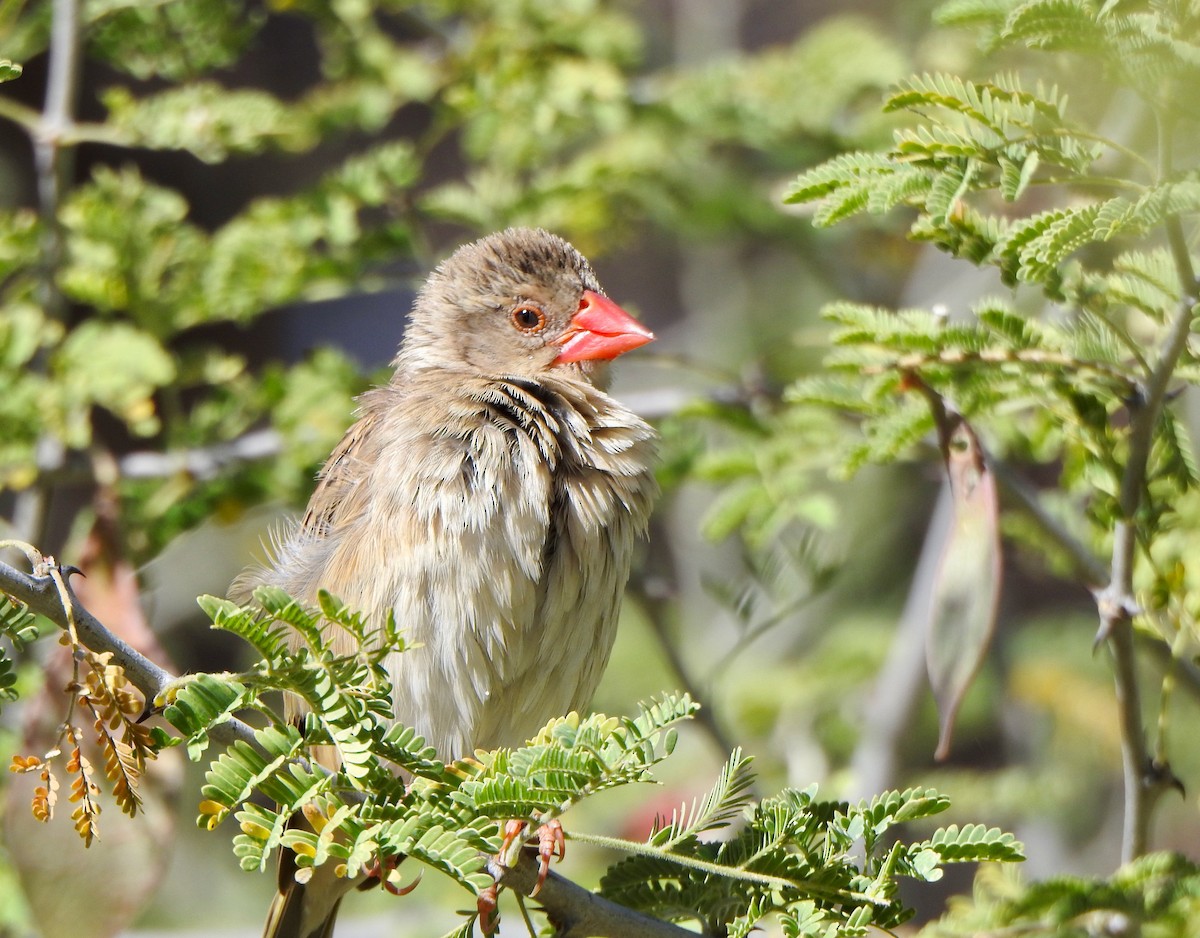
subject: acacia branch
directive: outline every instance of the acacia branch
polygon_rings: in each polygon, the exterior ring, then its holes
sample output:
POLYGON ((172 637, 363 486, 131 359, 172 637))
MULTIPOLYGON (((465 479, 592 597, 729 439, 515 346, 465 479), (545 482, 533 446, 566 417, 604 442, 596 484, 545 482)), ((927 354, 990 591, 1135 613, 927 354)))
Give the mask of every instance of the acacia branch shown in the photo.
MULTIPOLYGON (((52 576, 23 572, 5 562, 0 562, 0 591, 25 605, 33 612, 44 617, 65 631, 72 623, 81 643, 95 653, 112 653, 112 663, 121 666, 130 683, 142 693, 148 703, 168 689, 178 678, 136 650, 112 632, 78 601, 70 587, 68 573, 75 572, 67 568, 62 571, 71 607, 69 617, 57 584, 52 576)), ((259 749, 251 727, 240 720, 231 719, 210 728, 209 735, 220 744, 229 745, 236 741, 244 741, 259 749)))
MULTIPOLYGON (((555 927, 555 938, 696 938, 696 933, 667 922, 644 915, 598 895, 552 871, 536 898, 545 910, 550 921, 555 927)), ((536 860, 523 854, 519 863, 512 868, 504 868, 494 861, 489 864, 489 871, 511 889, 529 895, 536 885, 539 867, 536 860)))

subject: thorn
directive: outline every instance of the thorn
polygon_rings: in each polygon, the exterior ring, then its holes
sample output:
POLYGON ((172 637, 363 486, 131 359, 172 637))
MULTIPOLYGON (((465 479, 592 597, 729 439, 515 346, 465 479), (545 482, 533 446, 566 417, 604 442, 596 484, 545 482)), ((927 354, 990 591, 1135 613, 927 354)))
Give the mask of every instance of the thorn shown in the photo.
POLYGON ((385 891, 396 896, 405 896, 415 890, 422 880, 423 871, 418 870, 417 875, 411 883, 402 887, 393 885, 388 878, 382 878, 380 882, 385 891))
POLYGON ((1186 790, 1182 780, 1173 772, 1168 762, 1153 757, 1149 762, 1143 781, 1149 787, 1168 788, 1179 792, 1182 797, 1187 798, 1186 790))
POLYGON ((1093 640, 1093 653, 1110 638, 1118 625, 1129 623, 1134 617, 1142 614, 1143 610, 1132 596, 1126 595, 1117 596, 1114 589, 1111 585, 1101 590, 1092 590, 1097 605, 1101 622, 1096 635, 1093 640))

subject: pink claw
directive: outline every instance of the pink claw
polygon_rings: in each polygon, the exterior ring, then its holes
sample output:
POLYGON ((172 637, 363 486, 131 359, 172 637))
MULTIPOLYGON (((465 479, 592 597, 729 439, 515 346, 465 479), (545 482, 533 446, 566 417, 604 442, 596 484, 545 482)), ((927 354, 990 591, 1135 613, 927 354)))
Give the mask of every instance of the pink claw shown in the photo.
POLYGON ((556 819, 539 827, 537 832, 539 864, 539 874, 537 882, 529 896, 533 897, 537 896, 549 874, 550 861, 556 857, 561 861, 565 856, 565 835, 560 821, 556 819))

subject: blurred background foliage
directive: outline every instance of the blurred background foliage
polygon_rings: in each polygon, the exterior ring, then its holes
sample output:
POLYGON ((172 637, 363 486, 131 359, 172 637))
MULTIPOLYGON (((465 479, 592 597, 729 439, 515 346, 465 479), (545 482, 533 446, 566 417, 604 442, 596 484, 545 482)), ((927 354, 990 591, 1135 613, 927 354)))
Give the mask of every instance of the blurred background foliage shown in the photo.
MULTIPOLYGON (((1027 86, 1064 59, 993 54, 960 28, 1014 4, 956 3, 945 26, 933 19, 934 3, 821 3, 772 0, 390 0, 82 0, 76 40, 52 30, 76 4, 62 0, 0 2, 0 57, 24 68, 0 89, 0 493, 5 531, 83 568, 111 606, 110 625, 146 616, 181 670, 235 668, 231 647, 198 628, 197 593, 221 593, 278 516, 305 503, 316 469, 350 420, 353 396, 386 371, 415 283, 456 243, 509 224, 538 224, 562 233, 593 258, 609 293, 647 320, 661 341, 618 369, 616 392, 662 427, 664 499, 596 708, 615 713, 666 687, 687 689, 706 705, 690 739, 692 757, 673 784, 578 823, 641 838, 653 817, 703 789, 735 741, 754 754, 767 787, 811 784, 855 799, 890 786, 935 785, 953 798, 955 816, 1013 829, 1029 848, 1024 877, 1110 873, 1120 855, 1119 725, 1106 661, 1092 654, 1094 600, 1019 516, 1006 517, 1006 576, 995 647, 964 704, 950 758, 934 763, 938 724, 924 681, 923 641, 905 600, 930 588, 919 566, 942 475, 928 424, 893 463, 839 475, 855 438, 837 412, 785 404, 782 389, 819 367, 833 328, 818 313, 831 299, 961 311, 1002 287, 998 277, 908 240, 902 212, 815 232, 809 208, 782 204, 796 172, 844 151, 887 147, 907 116, 881 111, 884 92, 912 73, 1020 71, 1027 86)), ((183 826, 172 871, 144 916, 150 927, 256 930, 270 885, 239 874, 219 837, 200 841, 183 826)), ((1185 729, 1199 716, 1192 695, 1162 696, 1173 767, 1188 792, 1162 801, 1154 844, 1196 854, 1200 750, 1185 729)), ((986 439, 1054 503, 1061 450, 1052 415, 1008 419, 1000 407, 986 439)), ((1095 71, 1054 68, 1076 114, 1135 151, 1147 146, 1144 114, 1095 71)), ((0 916, 14 935, 45 919, 25 907, 0 871, 0 916)), ((7 708, 0 743, 5 752, 36 730, 37 714, 7 708)), ((411 917, 439 894, 428 884, 386 914, 411 917)), ((1188 557, 1196 548, 1183 525, 1159 549, 1188 557)), ((1056 314, 1021 291, 1014 300, 1028 315, 1056 314)), ((1157 687, 1163 672, 1146 662, 1148 686, 1157 687)), ((42 674, 32 663, 21 679, 35 687, 42 674)))

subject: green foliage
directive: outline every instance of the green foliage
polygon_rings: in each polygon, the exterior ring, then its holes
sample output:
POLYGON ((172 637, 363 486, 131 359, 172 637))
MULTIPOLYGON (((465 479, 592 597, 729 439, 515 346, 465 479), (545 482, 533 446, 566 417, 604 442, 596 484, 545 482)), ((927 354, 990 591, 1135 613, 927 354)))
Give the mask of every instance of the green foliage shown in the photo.
POLYGON ((858 935, 868 924, 888 929, 906 920, 912 913, 897 897, 898 876, 932 881, 940 878, 943 862, 1023 860, 1021 845, 1009 835, 977 825, 961 830, 954 826, 936 831, 930 840, 904 846, 888 835, 894 825, 939 813, 949 808, 949 800, 930 789, 889 792, 856 806, 817 800, 815 787, 804 791, 789 790, 752 804, 748 790, 753 781, 746 758, 735 752, 711 792, 682 819, 679 814, 655 830, 638 852, 612 866, 601 881, 601 892, 617 901, 673 921, 698 921, 706 932, 745 936, 768 914, 779 913, 786 935, 858 935), (730 838, 717 841, 700 836, 728 826, 737 812, 745 813, 745 821, 730 838))
MULTIPOLYGON (((1128 13, 1070 0, 1022 3, 953 3, 941 10, 943 23, 985 25, 985 41, 994 49, 1069 49, 1142 94, 1163 131, 1157 164, 1069 116, 1066 93, 1040 79, 1031 91, 1010 70, 983 82, 946 74, 914 75, 888 97, 885 110, 911 115, 889 149, 843 155, 801 174, 788 193, 787 201, 816 203, 815 223, 827 225, 862 212, 886 212, 904 205, 915 212, 909 235, 967 261, 996 268, 1007 285, 1030 284, 1070 311, 1066 316, 1037 320, 1008 300, 987 300, 969 311, 895 312, 839 303, 825 311, 835 326, 829 374, 802 380, 787 392, 793 404, 830 407, 857 420, 863 437, 842 454, 841 468, 850 472, 867 462, 897 460, 934 427, 924 392, 939 394, 970 420, 990 422, 1018 446, 1020 438, 1042 440, 1041 459, 1057 454, 1066 467, 1064 483, 1083 498, 1100 535, 1118 515, 1119 479, 1129 440, 1114 416, 1142 395, 1149 370, 1140 315, 1164 329, 1177 315, 1191 267, 1181 268, 1182 223, 1200 212, 1200 191, 1191 168, 1175 171, 1170 140, 1196 133, 1195 119, 1181 102, 1199 77, 1192 53, 1195 14, 1188 5, 1133 5, 1128 13), (1152 88, 1132 79, 1133 65, 1157 76, 1152 88), (1176 246, 1169 250, 1154 243, 1165 229, 1176 246)), ((1170 506, 1197 481, 1182 424, 1169 408, 1159 420, 1147 472, 1153 496, 1143 508, 1147 540, 1165 523, 1170 506)), ((1186 348, 1178 365, 1181 378, 1194 367, 1186 348)))
POLYGON ((332 860, 350 877, 379 857, 411 856, 454 878, 475 894, 493 884, 484 867, 485 854, 500 850, 500 822, 517 817, 547 823, 582 798, 610 787, 650 780, 649 770, 675 747, 672 726, 696 709, 686 697, 666 697, 645 707, 635 718, 617 719, 598 714, 581 720, 576 714, 554 721, 524 748, 477 754, 476 758, 445 766, 410 728, 388 725, 392 708, 383 657, 405 648, 392 622, 377 633, 334 598, 322 593, 319 607, 306 607, 275 589, 262 587, 255 594, 261 608, 247 608, 207 596, 201 603, 216 627, 246 639, 264 656, 260 664, 236 680, 199 674, 176 687, 163 715, 188 738, 189 753, 197 759, 207 744, 207 730, 226 721, 235 709, 257 708, 272 717, 272 724, 255 731, 255 746, 239 741, 217 756, 207 772, 198 822, 211 829, 235 812, 242 828, 233 845, 243 869, 264 869, 272 852, 284 845, 296 852, 301 869, 332 860), (312 710, 300 728, 290 725, 265 709, 261 694, 280 689, 301 696, 312 710), (333 773, 308 761, 310 746, 335 746, 340 767, 333 773), (348 632, 358 653, 334 655, 328 630, 331 625, 348 632), (288 817, 301 811, 312 829, 289 828, 288 817), (257 793, 277 803, 273 810, 247 801, 257 793), (413 779, 407 788, 397 782, 397 771, 413 779))
MULTIPOLYGON (((35 616, 23 606, 12 601, 8 596, 0 594, 0 638, 6 639, 13 652, 19 653, 29 643, 38 637, 38 629, 35 616)), ((17 689, 18 676, 16 665, 5 643, 0 643, 0 703, 5 701, 12 702, 18 698, 17 689)))
POLYGON ((920 932, 926 938, 945 938, 1013 930, 1025 935, 1064 938, 1084 938, 1102 931, 1129 930, 1149 936, 1184 936, 1193 929, 1200 904, 1200 867, 1178 854, 1160 853, 1147 855, 1119 869, 1110 879, 1061 876, 1025 885, 1010 873, 997 867, 983 868, 978 875, 973 901, 956 901, 949 914, 920 932))
MULTIPOLYGON (((799 174, 784 200, 810 204, 816 226, 904 210, 911 239, 998 274, 1013 296, 979 301, 971 309, 897 310, 840 301, 825 308, 833 347, 823 373, 796 381, 785 391, 786 410, 831 412, 857 431, 833 460, 840 472, 932 453, 935 439, 944 459, 953 460, 949 418, 965 418, 987 441, 986 463, 1005 457, 1036 462, 1057 477, 1056 516, 1041 517, 1025 543, 1053 557, 1066 544, 1078 556, 1113 554, 1112 579, 1138 628, 1170 646, 1160 650, 1194 664, 1197 630, 1196 460, 1185 420, 1171 404, 1200 377, 1189 336, 1197 303, 1195 218, 1200 212, 1195 155, 1200 123, 1192 103, 1200 86, 1199 11, 1194 3, 1104 3, 1085 0, 955 0, 938 10, 939 23, 974 29, 998 70, 989 79, 928 72, 903 80, 887 97, 883 109, 901 120, 890 145, 841 154, 799 174), (1111 117, 1134 102, 1141 119, 1113 132, 1111 117), (1137 544, 1122 559, 1121 532, 1137 544)), ((1020 889, 995 872, 982 872, 974 906, 959 904, 945 920, 926 929, 932 935, 1003 933, 1081 935, 1116 930, 1168 935, 1188 933, 1195 917, 1195 867, 1178 857, 1151 854, 1104 881, 1058 878, 1020 889)), ((981 839, 999 847, 995 832, 970 825, 937 833, 923 846, 945 862, 981 839)), ((1155 765, 1169 765, 1170 676, 1164 678, 1155 765)), ((809 917, 790 924, 787 934, 816 933, 824 922, 807 908, 809 917)), ((793 472, 812 465, 811 456, 799 452, 788 463, 793 472)), ((1101 601, 1101 622, 1115 621, 1101 601)))
MULTIPOLYGON (((173 689, 163 715, 186 737, 190 755, 200 758, 210 730, 240 709, 257 709, 271 720, 248 741, 237 741, 215 757, 206 774, 198 823, 211 830, 233 813, 240 826, 233 849, 245 870, 264 870, 276 849, 292 849, 303 877, 315 865, 334 862, 340 875, 356 876, 377 860, 404 855, 434 868, 476 895, 494 884, 484 860, 501 849, 503 823, 514 818, 542 825, 603 790, 654 780, 653 769, 675 749, 675 727, 698 709, 686 695, 664 695, 628 718, 570 715, 552 721, 524 747, 477 753, 473 758, 444 764, 410 728, 388 724, 391 707, 383 657, 404 647, 391 622, 376 635, 359 616, 325 593, 314 608, 297 602, 276 589, 261 588, 254 608, 208 597, 201 601, 214 626, 247 639, 264 658, 238 676, 195 675, 173 689), (313 710, 299 727, 285 722, 263 704, 262 694, 277 689, 300 695, 313 710), (330 626, 348 631, 359 651, 346 656, 332 653, 330 626), (336 772, 312 762, 312 747, 333 744, 341 758, 336 772)), ((602 878, 601 893, 641 912, 671 920, 698 920, 710 928, 744 936, 763 917, 774 914, 803 935, 822 922, 822 933, 853 935, 870 923, 889 927, 912 914, 898 899, 896 876, 935 880, 943 863, 1023 858, 1013 836, 978 825, 938 829, 929 839, 907 845, 894 840, 893 827, 943 812, 950 801, 930 789, 891 792, 857 806, 817 800, 815 789, 752 801, 750 759, 735 751, 706 797, 659 823, 642 844, 573 832, 573 836, 628 851, 602 878), (726 828, 733 836, 714 840, 711 835, 726 828)))

